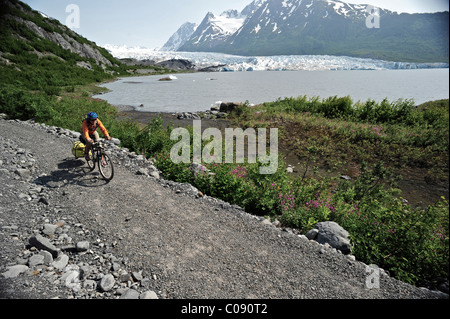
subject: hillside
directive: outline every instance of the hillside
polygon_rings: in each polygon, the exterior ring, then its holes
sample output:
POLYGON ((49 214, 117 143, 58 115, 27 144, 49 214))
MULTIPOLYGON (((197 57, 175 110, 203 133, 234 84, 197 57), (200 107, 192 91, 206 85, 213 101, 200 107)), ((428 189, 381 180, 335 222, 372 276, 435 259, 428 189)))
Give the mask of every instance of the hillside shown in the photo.
POLYGON ((104 49, 92 42, 80 36, 56 20, 47 18, 20 1, 12 0, 0 0, 0 67, 2 71, 0 85, 12 85, 18 87, 51 92, 62 86, 70 86, 102 81, 124 71, 121 64, 104 49))
POLYGON ((161 66, 147 64, 143 65, 127 64, 114 58, 108 51, 74 32, 56 20, 49 18, 17 0, 0 0, 0 112, 8 114, 12 117, 26 120, 32 118, 40 122, 57 121, 67 121, 67 111, 77 105, 74 111, 70 113, 73 118, 73 125, 77 125, 84 116, 93 109, 97 110, 107 122, 115 116, 116 110, 112 107, 101 101, 89 97, 103 91, 96 84, 114 79, 120 76, 128 76, 136 74, 158 74, 174 72, 161 66))
POLYGON ((289 0, 255 0, 240 13, 241 25, 236 27, 235 18, 229 19, 235 26, 232 31, 223 27, 226 23, 213 14, 209 12, 200 25, 190 37, 185 39, 178 51, 217 52, 241 55, 269 56, 274 55, 332 55, 371 58, 393 61, 414 62, 449 62, 449 12, 426 14, 400 14, 387 10, 379 9, 380 28, 368 28, 366 24, 369 14, 366 5, 353 5, 340 1, 316 0, 311 1, 289 0))
POLYGON ((62 24, 57 20, 49 18, 17 0, 0 0, 0 69, 2 75, 0 79, 0 101, 2 92, 20 89, 36 91, 50 95, 57 95, 64 91, 73 92, 76 86, 98 83, 121 76, 137 73, 160 73, 171 72, 167 69, 155 65, 135 66, 126 65, 112 56, 108 51, 76 33, 62 24))

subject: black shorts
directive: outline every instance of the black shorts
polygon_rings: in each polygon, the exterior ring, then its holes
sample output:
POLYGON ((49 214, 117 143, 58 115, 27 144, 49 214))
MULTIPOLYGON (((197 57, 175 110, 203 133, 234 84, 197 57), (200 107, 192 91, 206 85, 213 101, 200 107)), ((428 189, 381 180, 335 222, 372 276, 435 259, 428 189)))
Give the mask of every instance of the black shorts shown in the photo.
MULTIPOLYGON (((89 136, 91 140, 98 141, 100 138, 98 132, 93 133, 95 134, 89 136)), ((83 135, 84 134, 81 134, 79 139, 83 144, 87 145, 88 143, 88 141, 86 141, 83 135)))

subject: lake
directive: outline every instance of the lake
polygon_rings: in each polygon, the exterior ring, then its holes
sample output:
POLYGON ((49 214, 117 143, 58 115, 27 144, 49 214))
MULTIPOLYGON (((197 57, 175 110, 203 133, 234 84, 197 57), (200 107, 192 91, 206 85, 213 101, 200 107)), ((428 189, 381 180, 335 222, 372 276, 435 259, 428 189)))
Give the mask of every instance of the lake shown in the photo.
POLYGON ((449 69, 417 69, 413 70, 385 70, 363 71, 357 70, 347 71, 265 71, 243 72, 189 73, 175 75, 176 79, 169 81, 158 81, 166 75, 143 76, 122 78, 117 81, 101 85, 111 91, 94 97, 108 101, 111 105, 127 105, 135 107, 137 111, 150 112, 163 112, 167 113, 205 111, 218 101, 229 102, 248 102, 252 104, 275 101, 279 98, 303 96, 326 98, 333 96, 351 96, 354 102, 359 101, 365 102, 369 99, 380 101, 386 98, 390 101, 401 99, 414 99, 416 105, 429 101, 449 98, 449 69))

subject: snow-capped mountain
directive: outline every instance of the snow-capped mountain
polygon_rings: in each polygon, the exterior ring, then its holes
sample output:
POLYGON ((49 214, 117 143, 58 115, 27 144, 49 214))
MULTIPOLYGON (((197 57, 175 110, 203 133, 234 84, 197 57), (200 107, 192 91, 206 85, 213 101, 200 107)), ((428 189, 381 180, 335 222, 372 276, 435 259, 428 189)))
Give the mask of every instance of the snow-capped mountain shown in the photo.
POLYGON ((163 51, 175 51, 179 49, 192 35, 194 33, 198 26, 196 23, 186 22, 174 33, 164 45, 161 49, 163 51))
POLYGON ((204 19, 193 34, 185 42, 180 48, 185 46, 187 41, 194 46, 205 46, 211 49, 223 43, 241 27, 247 17, 236 10, 227 10, 219 16, 214 15, 212 12, 208 12, 204 19))
POLYGON ((448 12, 431 14, 401 14, 368 5, 356 5, 337 0, 254 0, 240 12, 230 10, 217 17, 210 11, 194 33, 178 49, 179 51, 218 52, 242 55, 342 55, 360 57, 378 58, 396 61, 435 62, 448 62, 448 45, 449 41, 448 22, 448 12))
MULTIPOLYGON (((327 0, 253 0, 240 14, 234 11, 234 15, 227 14, 230 10, 221 15, 219 20, 209 11, 193 36, 186 41, 184 45, 180 47, 180 51, 215 51, 226 52, 241 47, 250 41, 256 44, 266 38, 273 40, 287 40, 285 35, 291 36, 292 32, 312 28, 311 22, 319 17, 322 23, 324 19, 329 20, 339 15, 342 19, 359 17, 364 18, 369 14, 366 10, 367 5, 356 5, 352 6, 344 2, 327 0), (221 26, 236 16, 241 18, 237 21, 230 21, 234 28, 225 29, 221 26)), ((243 52, 233 52, 238 54, 243 52)))

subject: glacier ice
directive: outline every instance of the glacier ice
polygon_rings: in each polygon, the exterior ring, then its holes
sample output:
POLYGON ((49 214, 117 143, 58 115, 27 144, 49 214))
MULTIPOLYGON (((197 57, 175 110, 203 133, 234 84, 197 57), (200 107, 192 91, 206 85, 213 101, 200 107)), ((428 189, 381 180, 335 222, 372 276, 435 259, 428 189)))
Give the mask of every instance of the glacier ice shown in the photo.
POLYGON ((218 66, 217 71, 284 71, 308 70, 309 71, 332 70, 384 70, 407 69, 449 68, 449 63, 417 63, 385 61, 366 58, 359 58, 343 56, 317 55, 291 55, 269 56, 239 56, 219 53, 201 52, 160 51, 156 49, 110 45, 103 46, 114 56, 119 59, 126 58, 130 58, 140 60, 152 60, 156 63, 173 59, 185 59, 195 64, 198 69, 214 66, 218 66))

